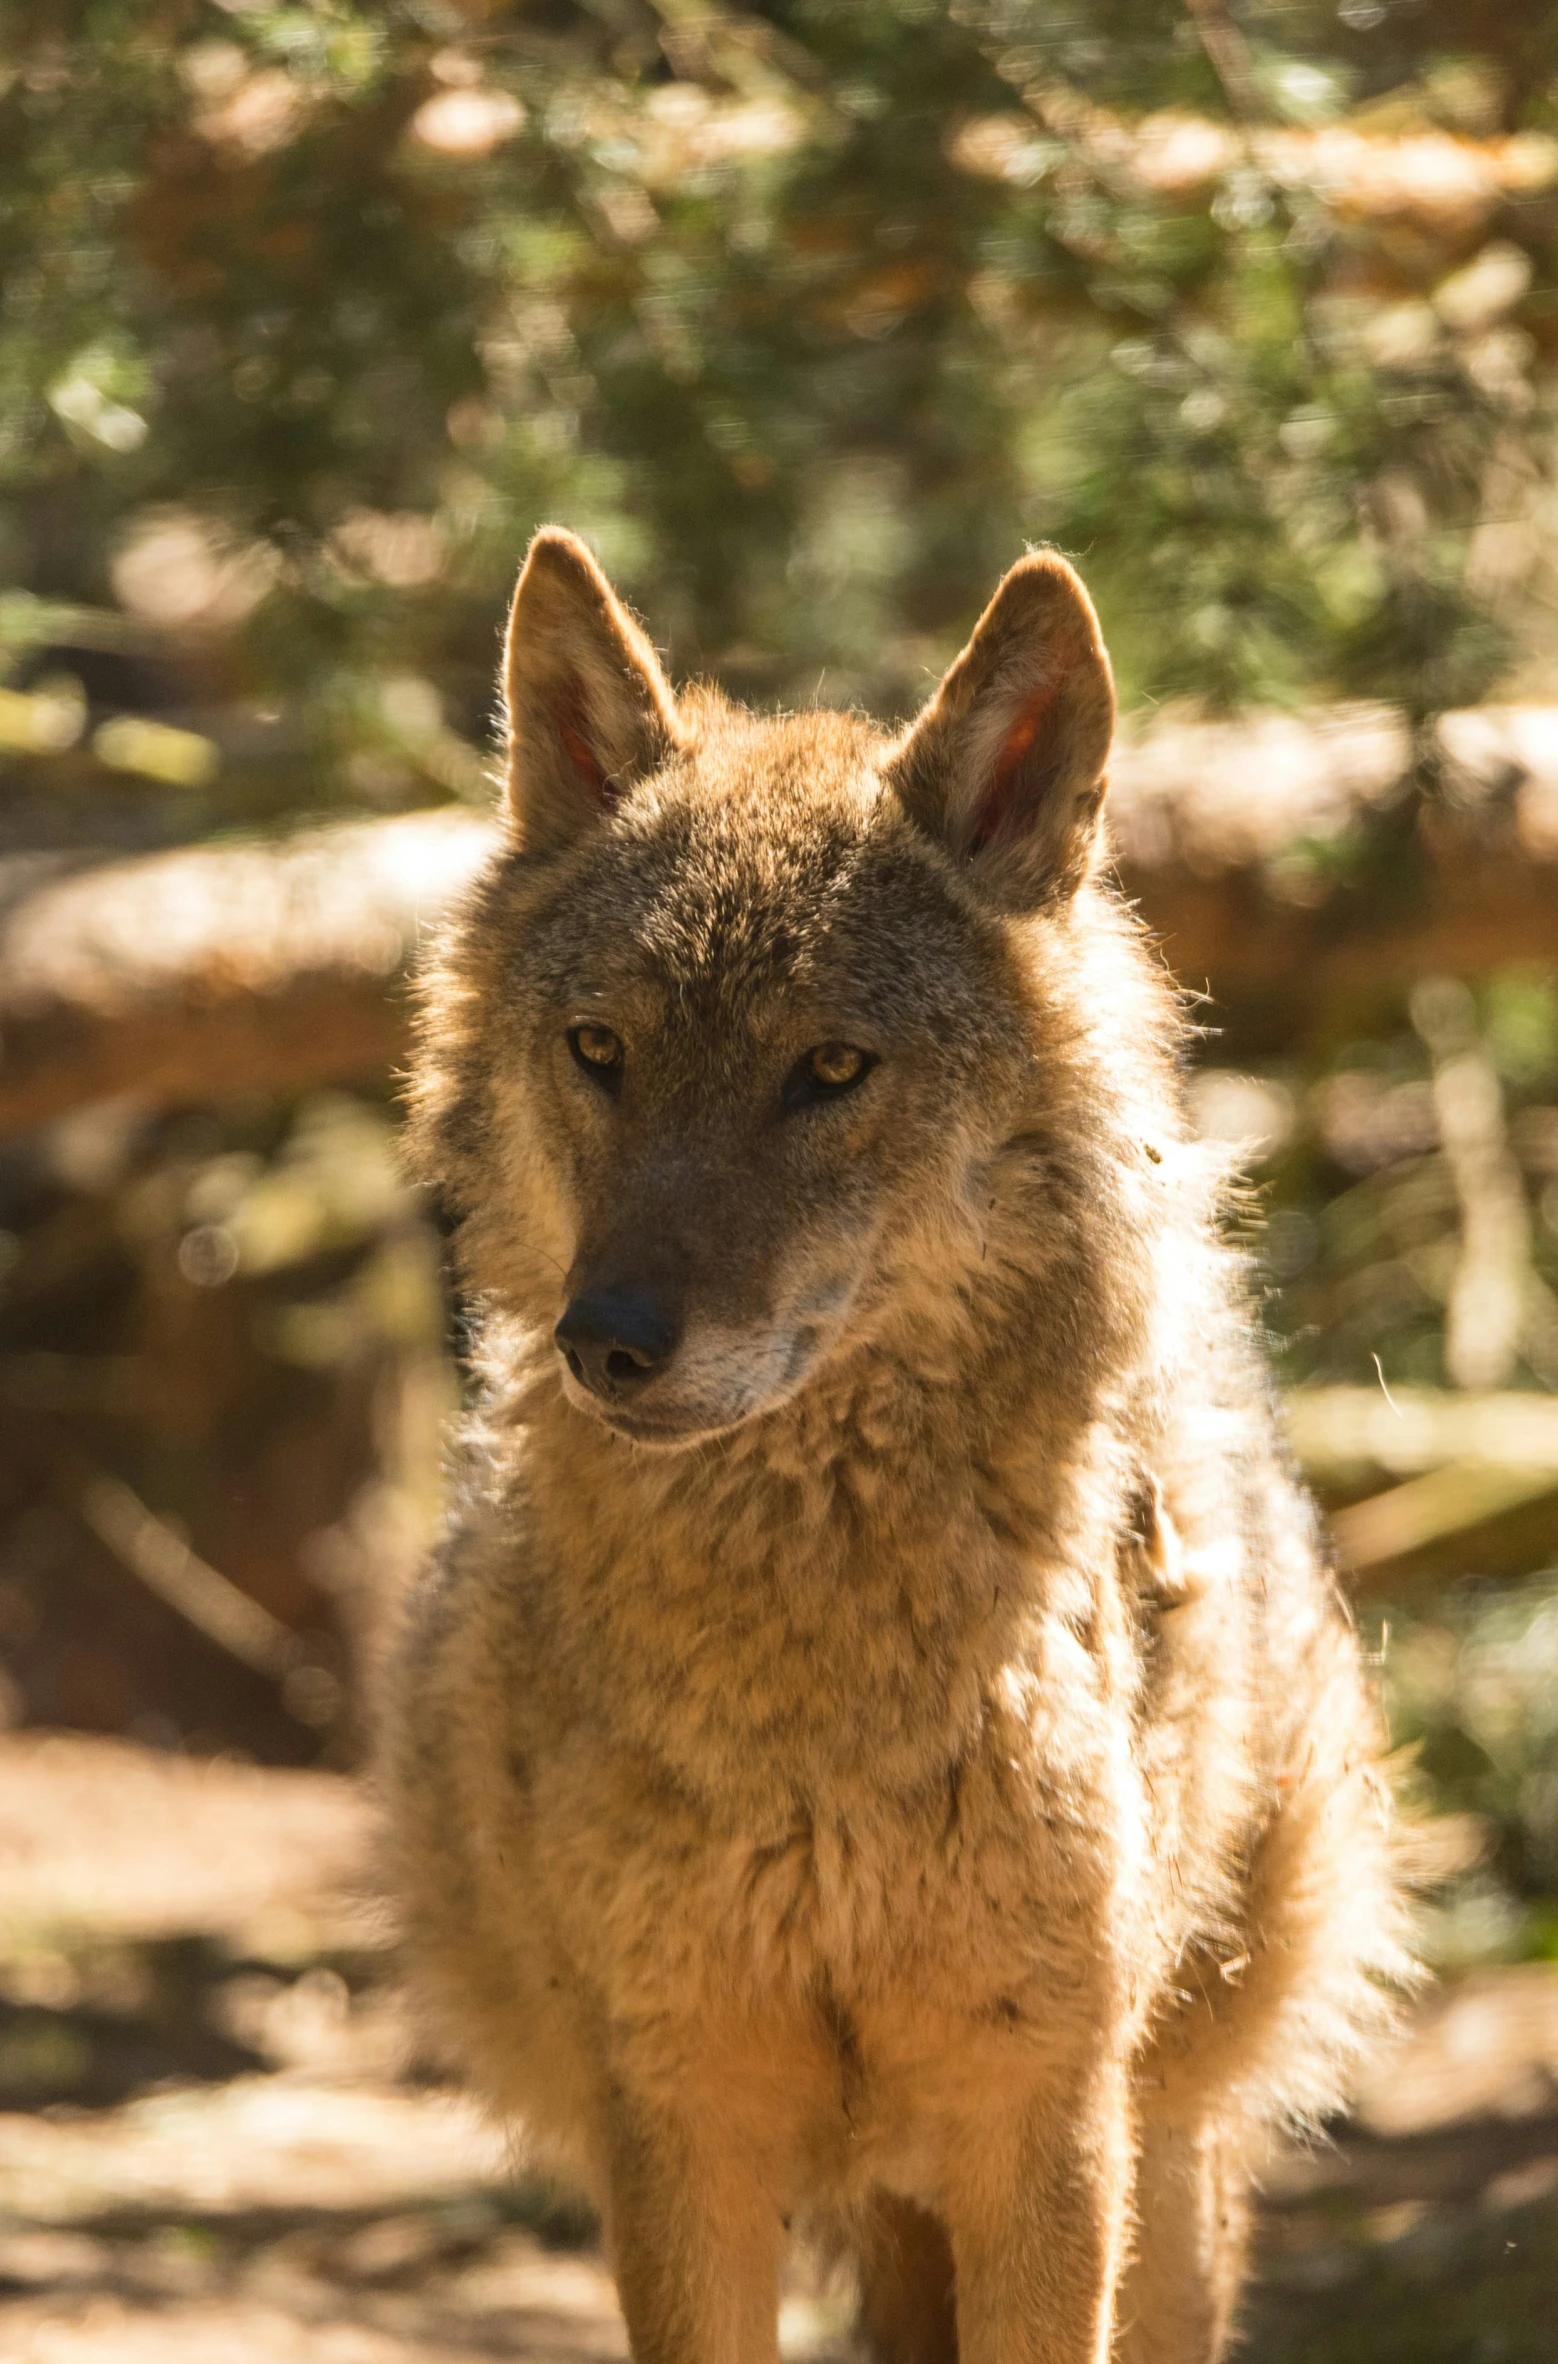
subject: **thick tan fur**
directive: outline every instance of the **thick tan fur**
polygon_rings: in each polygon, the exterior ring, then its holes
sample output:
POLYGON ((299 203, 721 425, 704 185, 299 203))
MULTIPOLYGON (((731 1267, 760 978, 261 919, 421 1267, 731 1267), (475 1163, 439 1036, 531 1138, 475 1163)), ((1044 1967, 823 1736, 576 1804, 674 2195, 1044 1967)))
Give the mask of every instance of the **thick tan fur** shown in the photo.
POLYGON ((483 1379, 449 1543, 416 1595, 394 1682, 388 1761, 391 1837, 411 1967, 436 2029, 490 2103, 602 2206, 637 2364, 772 2364, 783 2230, 809 2220, 860 2260, 863 2336, 893 2364, 1206 2364, 1223 2352, 1242 2269, 1248 2189, 1273 2126, 1331 2110, 1406 1969, 1387 1799, 1358 1648, 1278 1444, 1236 1261, 1218 1237, 1218 1180, 1182 1125, 1175 998, 1100 872, 1098 817, 1114 703, 1093 612, 1069 567, 1043 552, 1018 564, 922 718, 898 741, 837 713, 758 719, 704 692, 678 701, 582 545, 551 531, 532 546, 509 633, 510 833, 428 969, 413 1122, 418 1163, 455 1209, 483 1379), (676 1350, 622 1401, 559 1355, 553 1325, 597 1285, 675 1309, 676 1350), (818 1096, 807 1054, 843 1043, 875 1060, 855 1087, 818 1096), (621 1059, 595 1075, 568 1038, 579 1027, 621 1059))

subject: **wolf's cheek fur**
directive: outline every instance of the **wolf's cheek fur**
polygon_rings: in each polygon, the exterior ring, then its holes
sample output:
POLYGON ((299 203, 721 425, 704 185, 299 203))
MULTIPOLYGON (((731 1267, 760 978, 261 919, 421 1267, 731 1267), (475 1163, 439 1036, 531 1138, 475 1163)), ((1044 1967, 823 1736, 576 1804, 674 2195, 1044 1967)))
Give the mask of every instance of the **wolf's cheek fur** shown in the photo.
POLYGON ((549 1129, 537 1121, 534 1087, 523 1073, 499 1061, 487 1081, 490 1114, 486 1148, 501 1177, 501 1187, 475 1219, 487 1288, 509 1313, 551 1327, 547 1308, 555 1302, 571 1256, 576 1224, 573 1193, 551 1150, 549 1129))

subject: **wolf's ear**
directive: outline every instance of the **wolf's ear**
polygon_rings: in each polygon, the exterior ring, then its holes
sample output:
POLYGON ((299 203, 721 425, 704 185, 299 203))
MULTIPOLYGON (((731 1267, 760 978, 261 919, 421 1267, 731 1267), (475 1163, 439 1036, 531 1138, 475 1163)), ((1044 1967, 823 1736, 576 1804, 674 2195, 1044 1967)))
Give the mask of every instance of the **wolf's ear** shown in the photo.
POLYGON ((1019 561, 1005 576, 970 640, 888 760, 886 775, 914 819, 953 855, 1003 908, 1022 912, 1071 894, 1087 874, 1097 836, 1115 708, 1111 673, 1092 602, 1073 568, 1055 552, 1036 552, 1019 561))
POLYGON ((636 780, 656 770, 681 742, 674 698, 650 646, 580 539, 558 528, 543 528, 530 545, 514 599, 507 632, 504 681, 509 730, 507 800, 510 816, 526 849, 544 851, 559 847, 605 814, 636 780))

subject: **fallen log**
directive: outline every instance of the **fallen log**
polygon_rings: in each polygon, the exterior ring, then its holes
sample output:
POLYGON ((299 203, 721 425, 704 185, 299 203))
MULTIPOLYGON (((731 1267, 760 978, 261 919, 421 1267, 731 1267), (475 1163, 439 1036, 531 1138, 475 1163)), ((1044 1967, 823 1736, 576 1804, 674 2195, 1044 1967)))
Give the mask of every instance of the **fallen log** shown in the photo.
POLYGON ((1532 1511, 1550 1527, 1549 1502, 1558 1495, 1558 1398, 1529 1391, 1472 1392, 1408 1387, 1390 1391, 1376 1388, 1337 1386, 1294 1390, 1283 1399, 1286 1430, 1295 1457, 1309 1481, 1326 1492, 1371 1489, 1330 1513, 1329 1530, 1340 1568, 1360 1593, 1379 1587, 1424 1553, 1444 1552, 1515 1514, 1532 1511))
POLYGON ((148 1108, 211 1104, 245 1096, 301 1093, 335 1082, 385 1074, 405 1053, 406 1013, 400 985, 419 937, 479 865, 493 839, 486 820, 454 809, 303 831, 278 844, 199 846, 42 877, 0 918, 0 1133, 27 1130, 94 1101, 130 1094, 148 1108))
MULTIPOLYGON (((492 823, 468 809, 448 808, 381 821, 308 828, 279 843, 201 845, 68 871, 31 856, 0 880, 0 1134, 36 1128, 91 1103, 129 1094, 153 1110, 299 1092, 388 1073, 406 1053, 404 979, 416 942, 478 866, 492 840, 492 823)), ((1121 738, 1111 798, 1120 875, 1183 984, 1229 1002, 1254 994, 1280 1005, 1273 1026, 1291 1030, 1334 989, 1558 959, 1558 709, 1501 709, 1445 718, 1440 737, 1465 791, 1465 816, 1414 839, 1421 866, 1410 901, 1361 888, 1340 854, 1389 812, 1410 753, 1404 723, 1387 708, 1349 707, 1306 717, 1268 715, 1222 724, 1169 715, 1121 738)))
POLYGON ((1409 1386, 1388 1391, 1381 1387, 1330 1386, 1292 1390, 1283 1401, 1291 1449, 1308 1477, 1327 1486, 1346 1486, 1381 1475, 1394 1479, 1413 1478, 1453 1466, 1477 1466, 1513 1476, 1529 1474, 1558 1489, 1558 1397, 1523 1391, 1466 1392, 1409 1386))

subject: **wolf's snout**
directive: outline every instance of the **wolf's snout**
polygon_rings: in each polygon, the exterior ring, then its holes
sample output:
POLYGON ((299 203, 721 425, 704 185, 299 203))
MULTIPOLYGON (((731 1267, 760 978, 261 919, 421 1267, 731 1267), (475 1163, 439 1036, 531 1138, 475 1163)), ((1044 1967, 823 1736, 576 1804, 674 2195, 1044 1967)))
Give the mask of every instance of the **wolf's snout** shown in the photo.
POLYGON ((571 1301, 555 1328, 554 1337, 576 1381, 605 1400, 619 1399, 641 1387, 669 1362, 678 1344, 679 1324, 669 1306, 635 1290, 614 1288, 585 1291, 571 1301))

